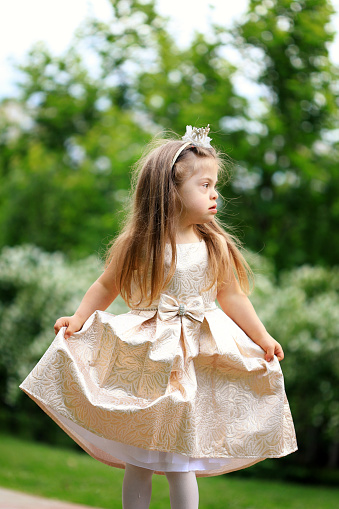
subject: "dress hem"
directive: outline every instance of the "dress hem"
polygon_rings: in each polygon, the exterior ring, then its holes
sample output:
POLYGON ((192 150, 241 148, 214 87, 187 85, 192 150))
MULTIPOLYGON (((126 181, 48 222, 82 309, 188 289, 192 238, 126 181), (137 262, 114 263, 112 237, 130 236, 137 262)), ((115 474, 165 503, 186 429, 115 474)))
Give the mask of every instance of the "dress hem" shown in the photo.
MULTIPOLYGON (((33 394, 23 387, 23 383, 18 387, 29 396, 51 419, 57 423, 59 427, 87 453, 95 459, 109 466, 124 469, 127 462, 114 457, 106 458, 85 445, 78 434, 67 427, 58 416, 59 414, 52 409, 47 405, 37 396, 33 394)), ((192 469, 187 471, 194 471, 197 477, 205 477, 216 476, 229 473, 249 467, 266 459, 271 459, 283 457, 297 451, 297 447, 290 451, 284 452, 278 455, 261 457, 245 456, 224 456, 223 458, 237 461, 241 464, 230 468, 230 464, 225 464, 225 466, 215 469, 210 469, 198 470, 192 469), (241 460, 252 459, 254 460, 247 463, 241 460)), ((153 470, 156 475, 164 475, 170 471, 179 471, 177 470, 157 470, 147 467, 147 463, 141 467, 153 470)), ((193 459, 208 458, 207 456, 198 457, 188 456, 193 459)), ((213 458, 219 459, 223 457, 210 457, 213 458)), ((101 449, 94 448, 99 451, 101 449)), ((171 451, 163 451, 167 453, 171 451)), ((106 453, 102 451, 104 455, 106 453)))

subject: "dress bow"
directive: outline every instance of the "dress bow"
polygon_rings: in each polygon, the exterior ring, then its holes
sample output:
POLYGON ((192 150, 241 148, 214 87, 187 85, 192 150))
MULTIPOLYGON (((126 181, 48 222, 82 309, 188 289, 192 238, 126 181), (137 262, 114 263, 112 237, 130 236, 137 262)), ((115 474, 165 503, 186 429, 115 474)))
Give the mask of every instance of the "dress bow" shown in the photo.
POLYGON ((200 296, 193 297, 186 299, 185 303, 180 303, 173 297, 167 294, 163 293, 160 296, 158 307, 158 314, 161 320, 165 321, 173 318, 177 316, 186 316, 203 323, 204 317, 204 305, 202 297, 200 296))

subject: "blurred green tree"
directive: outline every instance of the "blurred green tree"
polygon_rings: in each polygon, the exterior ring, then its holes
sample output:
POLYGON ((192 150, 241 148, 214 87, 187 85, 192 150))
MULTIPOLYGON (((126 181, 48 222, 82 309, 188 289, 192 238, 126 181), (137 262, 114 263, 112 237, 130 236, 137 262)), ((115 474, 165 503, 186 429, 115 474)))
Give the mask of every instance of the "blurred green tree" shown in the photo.
POLYGON ((117 106, 107 99, 99 80, 92 78, 84 68, 78 55, 72 50, 63 59, 53 58, 43 46, 39 45, 30 52, 27 64, 22 68, 25 78, 21 86, 22 92, 20 99, 4 101, 2 105, 2 135, 0 139, 0 245, 11 245, 32 242, 51 251, 58 250, 79 257, 95 251, 101 244, 102 240, 119 228, 119 213, 128 194, 129 182, 129 167, 139 154, 144 142, 150 135, 143 132, 132 117, 132 113, 117 106))
POLYGON ((328 44, 334 39, 330 21, 333 10, 329 1, 251 0, 244 22, 230 30, 221 25, 214 25, 208 35, 196 33, 188 48, 179 48, 167 28, 167 20, 156 12, 155 1, 111 1, 112 17, 105 23, 90 19, 79 31, 75 44, 63 58, 53 58, 43 46, 34 47, 22 69, 21 97, 2 103, 0 149, 0 245, 12 245, 29 241, 50 250, 60 249, 74 256, 82 256, 97 250, 102 240, 119 228, 119 210, 123 214, 130 185, 129 169, 152 134, 166 128, 183 134, 186 124, 202 125, 211 124, 213 142, 236 161, 233 167, 233 181, 221 189, 226 204, 218 217, 244 233, 243 239, 250 248, 260 251, 265 247, 265 254, 274 260, 277 270, 305 263, 335 264, 339 254, 339 243, 333 235, 339 220, 337 200, 339 181, 336 169, 338 158, 336 135, 338 123, 338 71, 328 58, 328 44), (236 90, 240 79, 251 87, 253 97, 245 97, 236 90), (227 50, 231 47, 240 56, 237 65, 229 63, 227 50), (95 72, 87 70, 86 61, 92 62, 95 72))
MULTIPOLYGON (((269 0, 263 1, 251 0, 245 21, 237 26, 233 31, 235 46, 243 53, 245 78, 253 78, 263 91, 261 100, 264 110, 257 118, 257 133, 243 133, 249 145, 237 144, 237 158, 240 162, 239 173, 250 178, 248 190, 241 179, 236 184, 242 195, 238 202, 241 216, 245 224, 250 226, 246 231, 245 240, 253 249, 261 249, 265 242, 265 255, 273 258, 278 269, 295 266, 302 263, 337 264, 339 256, 339 245, 333 235, 339 225, 338 193, 339 187, 338 158, 339 92, 338 83, 339 69, 329 61, 328 47, 334 37, 334 28, 331 24, 331 17, 334 12, 331 2, 324 0, 269 0)), ((228 123, 232 131, 232 121, 228 123)))

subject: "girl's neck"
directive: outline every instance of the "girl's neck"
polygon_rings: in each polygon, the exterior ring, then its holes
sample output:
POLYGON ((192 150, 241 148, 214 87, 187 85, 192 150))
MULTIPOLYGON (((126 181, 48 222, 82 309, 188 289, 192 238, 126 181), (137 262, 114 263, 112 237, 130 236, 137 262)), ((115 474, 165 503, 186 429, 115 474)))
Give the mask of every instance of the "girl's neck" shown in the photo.
MULTIPOLYGON (((176 236, 175 240, 176 244, 184 244, 197 243, 201 241, 203 239, 199 238, 196 234, 188 236, 180 235, 176 235, 176 236)), ((168 242, 169 244, 169 239, 168 242)))
POLYGON ((176 243, 178 244, 182 244, 197 243, 201 241, 201 239, 197 237, 193 238, 185 238, 187 239, 182 238, 176 239, 176 243))
POLYGON ((196 234, 198 233, 194 230, 193 225, 177 225, 175 237, 175 240, 177 244, 187 244, 192 243, 199 242, 201 239, 199 235, 196 234))

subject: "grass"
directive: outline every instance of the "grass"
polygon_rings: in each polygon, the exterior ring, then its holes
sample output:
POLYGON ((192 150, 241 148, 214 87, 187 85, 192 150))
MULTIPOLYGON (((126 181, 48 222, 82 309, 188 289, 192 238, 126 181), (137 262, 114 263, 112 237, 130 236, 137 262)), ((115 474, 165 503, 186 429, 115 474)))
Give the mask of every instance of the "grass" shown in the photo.
MULTIPOLYGON (((11 489, 66 501, 110 509, 121 509, 121 489, 124 470, 109 467, 93 459, 84 453, 66 449, 56 449, 50 446, 25 441, 6 435, 0 435, 0 486, 11 489)), ((241 479, 229 473, 229 475, 198 479, 201 509, 336 509, 339 505, 339 489, 326 487, 308 486, 259 479, 241 479)), ((164 476, 154 475, 151 509, 169 509, 168 483, 164 476)))

